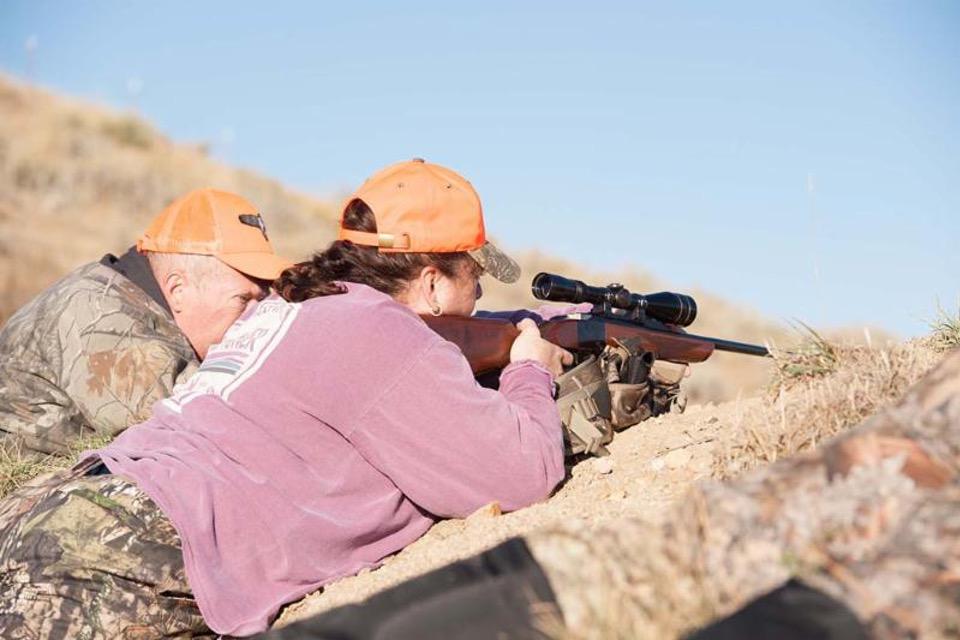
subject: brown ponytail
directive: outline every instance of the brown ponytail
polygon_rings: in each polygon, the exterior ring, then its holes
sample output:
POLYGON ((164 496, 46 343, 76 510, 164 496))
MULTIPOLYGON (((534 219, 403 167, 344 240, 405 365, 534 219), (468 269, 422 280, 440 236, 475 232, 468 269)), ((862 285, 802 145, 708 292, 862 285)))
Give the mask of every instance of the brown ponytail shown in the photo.
MULTIPOLYGON (((480 268, 466 252, 444 253, 382 253, 375 247, 358 245, 346 240, 336 240, 324 251, 315 254, 311 260, 297 264, 285 270, 273 284, 273 288, 288 302, 301 302, 311 298, 344 293, 346 289, 337 283, 342 281, 365 284, 393 297, 402 292, 424 267, 433 266, 446 276, 455 277, 464 268, 480 268)), ((363 201, 355 200, 348 205, 343 222, 344 228, 377 233, 375 215, 363 201)))

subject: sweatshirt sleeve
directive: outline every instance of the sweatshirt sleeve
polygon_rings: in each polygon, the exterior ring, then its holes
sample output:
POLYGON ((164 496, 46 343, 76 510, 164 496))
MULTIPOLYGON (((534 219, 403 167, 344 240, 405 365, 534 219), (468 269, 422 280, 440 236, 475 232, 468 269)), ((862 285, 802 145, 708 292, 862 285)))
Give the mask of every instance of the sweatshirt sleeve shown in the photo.
POLYGON ((478 386, 467 362, 454 344, 437 339, 362 416, 348 437, 369 462, 391 479, 404 494, 426 511, 441 517, 464 517, 490 501, 498 501, 504 510, 515 510, 545 498, 564 476, 562 432, 558 411, 552 396, 553 380, 551 374, 539 364, 528 360, 512 364, 502 372, 500 392, 478 386))

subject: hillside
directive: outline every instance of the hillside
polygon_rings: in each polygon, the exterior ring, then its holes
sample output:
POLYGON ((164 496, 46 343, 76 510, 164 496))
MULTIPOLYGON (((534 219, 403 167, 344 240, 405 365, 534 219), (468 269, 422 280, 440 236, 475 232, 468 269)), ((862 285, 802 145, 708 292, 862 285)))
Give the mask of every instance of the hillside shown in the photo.
POLYGON ((0 318, 4 318, 32 295, 75 266, 128 247, 157 212, 179 194, 196 187, 211 186, 242 193, 266 211, 276 250, 297 258, 330 241, 334 235, 333 206, 293 191, 275 181, 210 159, 202 146, 175 144, 137 117, 63 98, 0 77, 0 318))
MULTIPOLYGON (((50 283, 74 267, 109 252, 119 252, 131 244, 152 216, 176 196, 195 187, 210 186, 236 191, 259 205, 266 216, 277 251, 298 259, 325 245, 334 237, 336 205, 290 189, 275 180, 211 159, 203 145, 175 143, 137 116, 66 98, 0 76, 0 321, 50 283)), ((554 271, 598 284, 619 281, 638 292, 665 288, 653 275, 637 271, 626 273, 593 273, 575 264, 576 255, 564 260, 530 250, 518 256, 525 272, 521 283, 510 286, 488 281, 481 306, 490 310, 537 306, 529 292, 528 279, 539 271, 554 271)), ((756 393, 770 376, 770 364, 756 359, 720 353, 698 368, 686 387, 692 401, 721 400, 756 393)), ((783 341, 789 337, 784 328, 748 310, 742 310, 716 296, 694 291, 700 307, 700 319, 690 328, 692 332, 754 342, 783 341)), ((373 167, 396 159, 386 158, 371 160, 373 167)))

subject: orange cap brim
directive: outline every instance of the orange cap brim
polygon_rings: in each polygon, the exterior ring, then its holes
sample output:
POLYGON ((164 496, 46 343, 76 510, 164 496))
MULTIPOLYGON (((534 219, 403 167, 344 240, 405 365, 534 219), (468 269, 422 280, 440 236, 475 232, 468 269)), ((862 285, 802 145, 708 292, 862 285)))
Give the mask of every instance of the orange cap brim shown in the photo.
POLYGON ((260 280, 275 280, 286 269, 293 265, 293 261, 271 253, 261 252, 238 252, 234 253, 219 253, 215 256, 229 266, 246 275, 260 280))

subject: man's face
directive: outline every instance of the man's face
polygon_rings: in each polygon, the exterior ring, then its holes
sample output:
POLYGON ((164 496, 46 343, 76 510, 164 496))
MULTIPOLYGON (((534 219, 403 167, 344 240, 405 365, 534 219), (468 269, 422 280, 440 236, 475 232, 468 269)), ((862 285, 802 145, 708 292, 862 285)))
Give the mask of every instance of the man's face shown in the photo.
POLYGON ((200 273, 188 274, 178 294, 177 306, 180 310, 175 313, 176 322, 188 339, 199 357, 203 359, 211 346, 221 341, 228 328, 253 304, 266 296, 268 289, 266 282, 253 280, 215 259, 209 267, 200 273))

